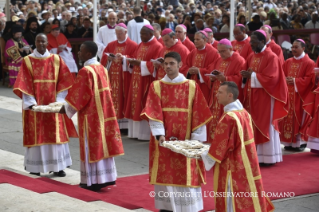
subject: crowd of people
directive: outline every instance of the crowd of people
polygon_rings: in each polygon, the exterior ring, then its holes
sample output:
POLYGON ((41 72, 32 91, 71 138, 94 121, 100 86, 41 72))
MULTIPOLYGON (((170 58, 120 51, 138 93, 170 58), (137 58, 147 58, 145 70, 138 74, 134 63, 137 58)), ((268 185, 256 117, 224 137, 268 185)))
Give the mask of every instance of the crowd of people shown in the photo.
MULTIPOLYGON (((176 192, 201 193, 201 184, 206 183, 205 171, 213 167, 217 185, 215 191, 255 192, 260 193, 263 189, 259 166, 272 166, 283 161, 281 143, 290 151, 302 151, 307 147, 319 151, 319 113, 317 109, 319 103, 317 69, 318 65, 306 54, 306 41, 300 38, 294 40, 291 47, 293 57, 285 60, 281 47, 272 40, 273 30, 279 30, 282 22, 271 18, 281 19, 286 13, 288 23, 293 23, 299 14, 316 14, 316 4, 310 1, 300 3, 274 0, 265 2, 252 1, 253 21, 246 22, 247 12, 245 2, 236 2, 239 17, 241 12, 245 19, 239 18, 233 31, 235 40, 222 39, 218 41, 214 38, 214 32, 229 32, 229 2, 208 2, 170 1, 164 11, 164 2, 158 1, 147 2, 141 1, 141 7, 134 7, 134 2, 119 1, 115 3, 100 2, 99 13, 100 26, 95 42, 87 41, 82 44, 79 52, 73 52, 68 38, 76 30, 83 38, 92 36, 92 2, 48 2, 41 4, 45 11, 38 16, 41 6, 31 1, 26 8, 16 2, 22 12, 15 22, 15 6, 11 11, 10 31, 1 37, 6 41, 4 56, 8 65, 10 84, 14 93, 23 99, 24 138, 26 170, 35 175, 51 171, 57 176, 65 177, 64 169, 72 164, 68 145, 69 137, 79 137, 81 162, 81 187, 96 191, 116 182, 116 170, 114 157, 124 154, 120 129, 128 129, 128 137, 143 140, 150 140, 150 183, 155 185, 155 206, 164 211, 199 211, 203 209, 203 199, 197 195, 183 198, 157 196, 161 192, 176 192), (210 150, 201 155, 201 159, 189 158, 160 146, 163 141, 175 140, 197 140, 211 145, 210 150), (36 105, 48 105, 55 102, 65 103, 59 113, 37 113, 31 109, 36 105), (75 130, 71 117, 78 112, 79 133, 75 130), (83 66, 79 71, 73 53, 76 53, 83 66), (194 33, 194 42, 188 38, 189 33, 194 33), (260 20, 264 12, 270 19, 260 20), (27 14, 26 24, 21 19, 27 14), (38 32, 43 26, 46 31, 38 32), (78 23, 82 16, 83 22, 78 23)), ((270 211, 274 208, 268 198, 260 196, 254 197, 221 197, 216 199, 216 211, 270 211)), ((304 26, 315 19, 309 18, 300 24, 304 26)))

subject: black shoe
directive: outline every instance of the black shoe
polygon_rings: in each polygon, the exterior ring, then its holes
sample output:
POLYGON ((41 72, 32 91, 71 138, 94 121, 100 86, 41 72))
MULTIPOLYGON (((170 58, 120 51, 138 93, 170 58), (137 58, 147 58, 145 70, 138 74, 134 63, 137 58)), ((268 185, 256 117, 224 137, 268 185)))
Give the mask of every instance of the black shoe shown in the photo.
POLYGON ((262 167, 268 167, 273 165, 276 163, 259 163, 259 166, 262 167))
POLYGON ((307 145, 308 144, 302 144, 299 148, 295 148, 296 151, 300 151, 300 152, 305 150, 305 149, 307 145))
POLYGON ((31 176, 32 175, 40 176, 40 173, 36 173, 30 172, 31 176))
MULTIPOLYGON (((60 177, 65 177, 66 175, 66 173, 62 170, 58 172, 53 172, 54 175, 60 177)), ((50 173, 52 173, 51 171, 50 173)))
POLYGON ((287 150, 292 150, 295 149, 291 146, 285 146, 284 149, 287 150))
POLYGON ((164 210, 162 209, 158 212, 172 212, 174 211, 164 210))

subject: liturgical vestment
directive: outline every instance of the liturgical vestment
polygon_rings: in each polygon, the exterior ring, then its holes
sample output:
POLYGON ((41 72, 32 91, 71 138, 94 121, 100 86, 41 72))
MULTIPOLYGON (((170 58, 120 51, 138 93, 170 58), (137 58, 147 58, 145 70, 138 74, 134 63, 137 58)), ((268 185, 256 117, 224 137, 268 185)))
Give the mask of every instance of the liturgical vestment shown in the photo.
POLYGON ((75 82, 68 94, 66 98, 66 113, 70 119, 78 111, 78 124, 80 141, 81 177, 81 183, 90 186, 93 184, 103 184, 115 181, 117 176, 115 163, 113 157, 125 154, 124 153, 121 136, 110 92, 110 85, 107 70, 98 62, 96 57, 84 62, 84 67, 80 70, 75 82))
POLYGON ((141 119, 140 115, 145 105, 148 91, 150 85, 155 78, 151 75, 143 76, 143 73, 149 73, 151 68, 148 65, 148 61, 159 58, 162 46, 156 39, 154 35, 147 43, 141 42, 138 47, 133 56, 133 58, 141 61, 140 66, 134 66, 132 72, 132 77, 128 94, 127 104, 125 114, 125 118, 129 119, 128 128, 128 137, 137 138, 141 140, 149 140, 150 136, 150 132, 148 124, 146 121, 141 119))
POLYGON ((42 55, 35 49, 33 53, 23 59, 13 92, 18 96, 23 99, 23 144, 26 148, 25 159, 25 166, 26 170, 35 173, 43 173, 51 171, 58 172, 64 169, 72 164, 68 143, 70 137, 77 137, 77 133, 73 124, 66 116, 56 113, 48 113, 34 112, 28 108, 33 105, 48 105, 54 102, 64 102, 64 99, 73 83, 73 78, 68 68, 63 61, 60 56, 51 54, 47 51, 42 55))
POLYGON ((275 55, 271 50, 265 46, 260 53, 254 53, 249 56, 246 62, 246 66, 245 70, 252 69, 253 71, 250 78, 247 81, 244 88, 244 107, 250 114, 253 119, 255 140, 257 147, 258 158, 260 163, 274 163, 282 161, 282 154, 281 150, 278 125, 278 121, 284 118, 288 112, 288 90, 285 77, 277 55, 275 55))
POLYGON ((304 120, 308 120, 307 114, 304 111, 302 106, 307 96, 312 90, 314 86, 314 81, 315 77, 314 72, 315 63, 304 53, 298 58, 294 57, 287 60, 283 65, 283 69, 286 77, 290 77, 294 78, 294 84, 289 84, 288 87, 289 109, 288 114, 279 124, 279 128, 281 133, 280 136, 281 141, 285 146, 300 147, 300 145, 305 144, 305 141, 303 141, 301 136, 302 132, 301 132, 304 122, 304 120))
POLYGON ((214 166, 214 181, 215 203, 215 212, 231 212, 236 211, 240 212, 255 211, 259 211, 264 212, 273 211, 274 207, 268 197, 265 197, 260 169, 257 155, 251 118, 249 114, 243 107, 239 100, 237 100, 223 107, 225 112, 221 118, 217 126, 212 144, 208 152, 201 154, 207 171, 214 166), (225 192, 229 192, 229 197, 221 195, 225 192))
POLYGON ((181 41, 183 45, 187 47, 190 52, 192 52, 192 50, 196 49, 196 48, 193 42, 186 36, 184 40, 185 41, 181 41))
POLYGON ((115 55, 119 53, 128 57, 132 56, 136 50, 138 45, 128 37, 122 42, 116 41, 110 42, 104 50, 102 55, 101 64, 107 68, 110 80, 111 93, 112 97, 113 104, 116 114, 119 123, 120 129, 128 128, 127 124, 127 120, 124 119, 125 108, 128 95, 129 87, 131 79, 131 73, 128 71, 123 71, 123 60, 118 60, 108 61, 108 55, 111 53, 115 55))
POLYGON ((233 50, 236 51, 246 60, 251 53, 253 53, 253 52, 250 45, 250 38, 247 34, 246 37, 241 41, 234 40, 231 42, 233 47, 233 50))
POLYGON ((150 142, 149 175, 150 184, 155 185, 155 204, 156 208, 180 212, 195 212, 203 209, 203 203, 201 195, 195 195, 201 193, 201 184, 206 182, 206 176, 202 160, 187 158, 181 154, 176 153, 159 145, 155 137, 157 135, 164 135, 166 139, 188 140, 192 139, 202 141, 206 141, 206 124, 211 120, 211 114, 203 95, 200 90, 199 86, 192 80, 188 80, 180 73, 175 79, 171 80, 167 75, 161 80, 155 81, 151 84, 146 105, 141 115, 142 118, 149 121, 152 134, 150 142), (189 197, 164 197, 160 194, 164 192, 187 192, 193 195, 189 197))
POLYGON ((220 57, 216 49, 210 44, 206 44, 204 48, 199 50, 198 48, 194 50, 188 55, 186 63, 187 63, 187 68, 196 67, 200 70, 198 74, 192 74, 188 73, 187 78, 191 79, 196 81, 200 87, 207 102, 208 104, 210 96, 210 91, 209 84, 210 78, 205 74, 209 74, 212 70, 209 70, 209 66, 217 61, 220 57))
MULTIPOLYGON (((233 53, 229 58, 225 59, 219 58, 216 63, 212 64, 208 70, 216 70, 224 74, 226 81, 232 81, 236 83, 238 87, 240 93, 239 97, 243 96, 241 86, 242 82, 242 78, 239 72, 244 69, 245 61, 237 52, 233 52, 233 53)), ((209 107, 212 113, 212 119, 209 123, 207 129, 208 129, 207 133, 208 137, 207 142, 211 143, 214 137, 214 133, 218 122, 220 118, 224 112, 223 105, 219 104, 216 96, 221 82, 217 79, 213 82, 211 82, 211 92, 210 96, 209 107)), ((241 99, 243 98, 238 98, 241 99)))

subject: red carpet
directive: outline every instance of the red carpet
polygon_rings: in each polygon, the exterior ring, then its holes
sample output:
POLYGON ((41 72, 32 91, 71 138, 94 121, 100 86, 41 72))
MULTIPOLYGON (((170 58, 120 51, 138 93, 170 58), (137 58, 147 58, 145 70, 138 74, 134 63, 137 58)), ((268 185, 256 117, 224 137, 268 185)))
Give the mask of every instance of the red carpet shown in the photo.
MULTIPOLYGON (((157 211, 154 206, 154 199, 148 195, 153 190, 153 186, 148 184, 148 175, 140 175, 136 176, 119 178, 117 181, 117 185, 105 188, 98 193, 85 190, 78 187, 58 182, 45 177, 35 179, 5 170, 0 170, 0 183, 8 183, 40 193, 57 192, 85 201, 92 201, 101 200, 130 209, 144 208, 153 211, 157 211)), ((319 171, 319 155, 311 153, 299 153, 301 154, 286 155, 283 162, 270 167, 261 167, 262 178, 266 192, 294 192, 296 196, 319 192, 319 182, 315 176, 319 171)), ((213 175, 211 171, 207 175, 207 180, 208 184, 202 187, 204 198, 204 211, 210 210, 214 210, 214 199, 209 196, 209 192, 213 190, 213 175)))

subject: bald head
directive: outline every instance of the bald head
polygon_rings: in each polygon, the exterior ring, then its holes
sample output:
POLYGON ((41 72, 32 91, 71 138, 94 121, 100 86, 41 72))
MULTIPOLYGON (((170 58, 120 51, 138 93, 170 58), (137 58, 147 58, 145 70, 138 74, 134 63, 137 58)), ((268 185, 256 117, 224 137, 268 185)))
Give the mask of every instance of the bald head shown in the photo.
POLYGON ((108 23, 112 26, 113 26, 117 23, 118 17, 117 19, 117 14, 114 12, 110 12, 108 15, 108 23))

